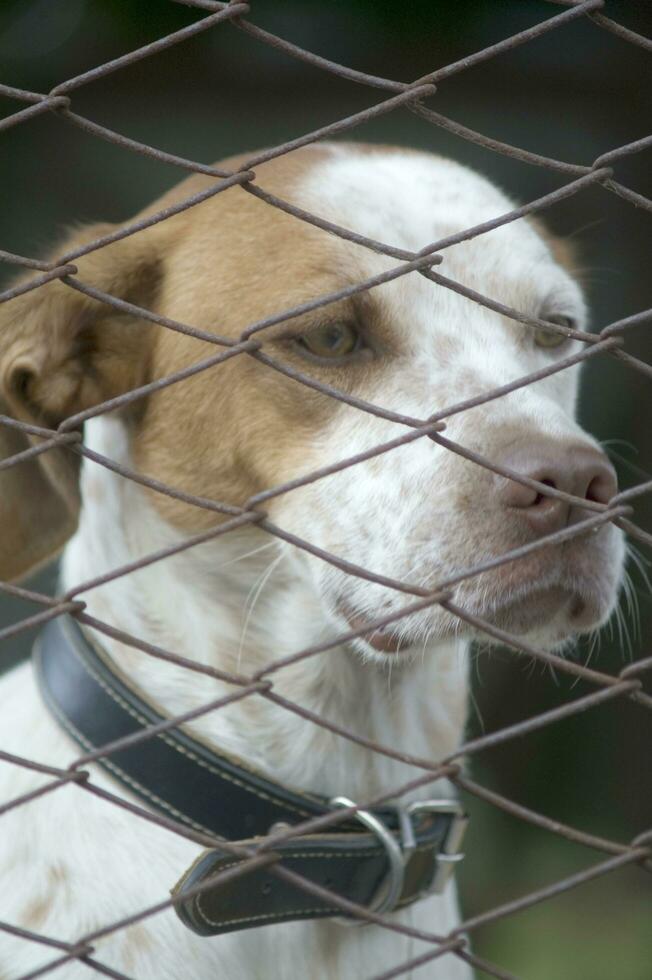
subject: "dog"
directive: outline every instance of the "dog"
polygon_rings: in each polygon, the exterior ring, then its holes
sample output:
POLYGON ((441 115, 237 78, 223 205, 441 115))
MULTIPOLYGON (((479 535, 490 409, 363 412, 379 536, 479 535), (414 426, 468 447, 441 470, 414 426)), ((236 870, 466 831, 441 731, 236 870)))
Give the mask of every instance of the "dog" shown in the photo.
MULTIPOLYGON (((428 590, 458 573, 591 515, 588 511, 480 466, 425 436, 264 501, 269 521, 317 547, 375 573, 367 579, 249 524, 79 593, 90 616, 203 665, 249 676, 296 651, 352 631, 360 636, 272 674, 275 692, 365 739, 435 761, 456 753, 466 719, 468 648, 477 631, 436 603, 376 630, 364 627, 415 600, 383 583, 382 575, 428 590)), ((187 494, 240 507, 257 494, 406 434, 392 412, 420 420, 551 365, 582 346, 562 333, 526 326, 414 272, 278 322, 256 335, 274 361, 384 410, 375 415, 300 383, 245 353, 86 420, 83 439, 87 449, 187 494)), ((236 186, 76 260, 78 279, 123 301, 235 341, 250 324, 387 271, 400 261, 296 219, 236 186)), ((68 943, 161 900, 202 848, 71 784, 6 812, 0 838, 3 920, 68 943)), ((0 394, 10 416, 50 430, 77 413, 195 364, 221 348, 106 305, 55 280, 0 307, 0 394)), ((60 446, 2 473, 2 578, 21 577, 62 548, 61 583, 63 592, 212 528, 227 518, 107 469, 60 446)), ((458 163, 422 151, 326 142, 256 166, 257 185, 326 220, 410 253, 512 210, 513 203, 488 180, 458 163)), ((211 938, 194 935, 169 908, 94 941, 96 959, 139 980, 369 977, 433 947, 374 925, 348 930, 332 919, 278 924, 211 938)), ((555 650, 608 620, 617 600, 625 554, 621 531, 608 524, 459 581, 452 589, 456 605, 529 643, 555 650)), ((599 505, 617 492, 614 472, 597 442, 575 422, 579 366, 446 417, 446 438, 524 477, 599 505)), ((194 720, 187 728, 204 741, 303 791, 367 801, 416 777, 414 766, 374 752, 254 694, 194 720)), ((560 245, 527 218, 443 248, 442 272, 464 286, 549 323, 580 330, 587 324, 585 300, 560 245)), ((0 748, 63 770, 81 753, 45 708, 29 663, 1 678, 0 748)), ((190 711, 233 688, 96 632, 95 638, 123 674, 168 716, 190 711)), ((460 922, 453 880, 444 891, 393 914, 395 921, 445 936, 460 922)), ((13 980, 61 953, 0 931, 0 977, 13 980)), ((0 762, 1 803, 35 790, 52 776, 0 762)), ((430 980, 469 980, 470 966, 451 952, 420 969, 430 980)), ((211 186, 211 178, 194 174, 141 214, 147 217, 211 186)), ((115 229, 105 224, 76 228, 56 254, 69 253, 115 229)), ((129 799, 129 793, 93 763, 91 782, 129 799)), ((5 455, 21 450, 23 435, 3 428, 5 455)), ((60 973, 71 980, 89 974, 84 964, 70 959, 60 973)), ((436 794, 453 798, 454 788, 440 778, 436 794)), ((408 800, 433 796, 428 785, 407 795, 408 800)), ((242 156, 222 164, 235 172, 247 163, 242 156)))

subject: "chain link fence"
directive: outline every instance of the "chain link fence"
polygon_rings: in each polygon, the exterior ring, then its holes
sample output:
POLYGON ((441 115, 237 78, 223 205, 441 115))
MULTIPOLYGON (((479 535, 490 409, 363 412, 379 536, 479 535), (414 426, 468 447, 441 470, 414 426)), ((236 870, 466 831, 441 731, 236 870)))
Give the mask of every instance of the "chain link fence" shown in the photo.
MULTIPOLYGON (((449 953, 474 965, 480 974, 502 978, 512 975, 473 953, 474 931, 630 864, 650 871, 652 829, 629 841, 607 839, 536 812, 481 785, 467 774, 461 761, 616 699, 636 710, 652 708, 652 698, 643 687, 652 657, 638 658, 613 674, 529 645, 465 609, 453 600, 454 585, 546 546, 580 536, 610 521, 645 546, 652 544, 652 536, 632 520, 632 503, 652 490, 652 479, 623 491, 606 504, 587 501, 535 482, 442 436, 442 423, 453 414, 481 405, 594 357, 615 359, 624 368, 651 377, 652 367, 625 350, 629 331, 652 320, 651 309, 612 322, 595 334, 539 320, 467 288, 432 267, 446 258, 446 249, 593 188, 622 199, 623 206, 652 211, 652 202, 621 182, 615 172, 622 160, 652 145, 652 136, 615 147, 588 164, 555 159, 499 141, 457 123, 423 103, 436 93, 438 84, 553 30, 562 41, 567 24, 581 18, 587 31, 606 30, 624 42, 652 53, 652 42, 604 14, 604 0, 548 0, 563 8, 530 28, 408 83, 367 74, 307 51, 249 21, 250 3, 209 0, 172 0, 206 13, 189 26, 59 84, 47 94, 0 85, 0 95, 24 103, 24 108, 0 120, 2 132, 48 113, 122 148, 215 179, 209 188, 155 214, 129 223, 49 262, 0 250, 0 260, 34 272, 0 294, 3 304, 55 280, 107 306, 214 345, 215 353, 193 365, 68 418, 54 431, 1 416, 0 424, 41 440, 29 449, 0 462, 4 470, 61 447, 144 487, 224 517, 215 528, 53 597, 7 582, 0 583, 3 594, 36 603, 40 610, 0 631, 4 644, 23 632, 65 614, 148 655, 212 677, 212 669, 183 660, 172 650, 157 648, 88 614, 81 593, 249 524, 348 573, 402 592, 410 600, 401 611, 270 664, 259 676, 224 675, 234 692, 204 706, 193 718, 244 698, 274 699, 312 725, 322 725, 340 738, 364 744, 368 751, 410 763, 417 775, 402 786, 388 786, 384 795, 272 833, 254 852, 196 833, 177 821, 149 811, 95 785, 84 766, 121 748, 116 742, 79 758, 63 771, 0 750, 1 760, 52 777, 42 787, 16 799, 0 801, 0 815, 74 782, 80 789, 205 846, 216 845, 245 859, 223 875, 242 875, 266 862, 274 873, 295 880, 270 854, 277 841, 335 826, 355 813, 446 777, 459 789, 542 831, 585 846, 597 855, 585 870, 470 917, 446 937, 423 932, 328 893, 328 901, 347 914, 430 944, 430 951, 393 965, 373 980, 390 980, 449 953), (390 442, 261 493, 238 507, 190 495, 90 451, 82 442, 81 427, 85 421, 133 402, 236 357, 248 357, 330 398, 403 426, 407 431, 390 442), (273 677, 280 670, 436 604, 505 647, 586 683, 590 692, 514 725, 471 739, 446 759, 419 758, 367 740, 276 695, 273 677), (427 590, 374 572, 321 549, 274 524, 263 509, 267 500, 423 437, 429 437, 450 452, 546 495, 556 496, 589 512, 580 523, 540 538, 534 544, 499 555, 427 590), (309 308, 316 309, 409 274, 418 274, 528 328, 557 331, 582 343, 580 352, 463 403, 443 407, 424 420, 401 415, 346 393, 277 361, 265 351, 265 331, 309 308), (232 187, 319 229, 397 261, 390 271, 250 325, 236 341, 173 320, 110 295, 79 279, 77 259, 137 233, 232 187), (233 172, 167 153, 102 126, 75 111, 75 93, 84 86, 205 31, 242 30, 254 44, 268 45, 319 70, 382 93, 373 106, 257 154, 233 172), (432 243, 414 254, 339 226, 275 196, 257 182, 256 166, 327 137, 346 135, 370 118, 407 110, 424 122, 496 153, 559 174, 559 188, 494 219, 432 243)), ((68 943, 0 921, 0 929, 51 951, 51 960, 21 978, 44 976, 76 959, 101 975, 129 979, 97 958, 96 944, 104 937, 169 908, 176 899, 161 897, 161 902, 68 943)), ((303 878, 301 887, 323 897, 324 891, 303 878)), ((130 738, 130 745, 156 735, 150 729, 130 738)), ((188 722, 188 716, 177 716, 166 727, 188 722)))

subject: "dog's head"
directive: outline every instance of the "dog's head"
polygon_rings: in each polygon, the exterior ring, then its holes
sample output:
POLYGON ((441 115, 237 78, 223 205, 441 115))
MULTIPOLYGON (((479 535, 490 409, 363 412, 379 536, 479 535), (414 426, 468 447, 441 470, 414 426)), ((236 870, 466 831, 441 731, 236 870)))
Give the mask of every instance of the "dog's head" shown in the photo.
MULTIPOLYGON (((388 411, 375 416, 307 386, 243 353, 122 408, 136 469, 198 496, 240 505, 260 492, 409 432, 386 412, 421 420, 556 363, 581 347, 564 336, 521 324, 415 272, 268 326, 256 335, 273 361, 388 411)), ((376 573, 423 589, 592 515, 558 497, 546 497, 424 436, 329 476, 264 501, 273 522, 323 549, 376 573)), ((252 323, 384 272, 401 263, 293 218, 235 186, 189 210, 77 260, 80 281, 174 319, 234 340, 252 323)), ((13 416, 48 428, 102 400, 194 364, 220 349, 92 300, 64 283, 52 282, 6 305, 0 316, 1 392, 13 416)), ((310 212, 376 240, 410 252, 512 210, 512 203, 488 181, 457 164, 424 153, 341 144, 303 150, 256 168, 259 185, 310 212)), ((613 609, 624 563, 622 535, 609 524, 594 533, 551 544, 456 584, 457 603, 507 630, 550 645, 601 624, 613 609)), ((574 420, 578 368, 569 368, 448 417, 445 437, 501 467, 593 503, 606 504, 616 491, 614 473, 598 445, 574 420)), ((471 290, 535 317, 583 330, 587 314, 580 289, 535 225, 522 219, 445 248, 440 272, 471 290)), ((75 456, 63 448, 31 460, 29 470, 7 470, 2 518, 6 533, 2 577, 23 573, 59 545, 75 523, 75 456)), ((400 609, 410 598, 377 582, 354 576, 305 552, 291 551, 298 573, 310 577, 326 617, 343 631, 400 609)), ((458 620, 436 605, 355 644, 363 653, 385 652, 460 630, 458 620)), ((190 534, 217 521, 215 514, 151 492, 151 502, 166 523, 190 534)), ((152 213, 209 185, 206 177, 193 177, 147 210, 152 213)), ((68 252, 108 230, 97 225, 73 236, 68 252)))

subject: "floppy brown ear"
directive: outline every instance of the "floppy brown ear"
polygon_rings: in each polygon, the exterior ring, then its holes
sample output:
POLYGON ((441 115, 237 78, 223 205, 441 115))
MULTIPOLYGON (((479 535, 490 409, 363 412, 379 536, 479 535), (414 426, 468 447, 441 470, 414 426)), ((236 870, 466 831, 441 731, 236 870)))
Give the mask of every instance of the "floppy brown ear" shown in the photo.
MULTIPOLYGON (((59 551, 76 528, 77 518, 77 501, 60 495, 53 487, 38 460, 27 460, 0 471, 0 580, 10 580, 20 578, 39 567, 59 551)), ((29 443, 25 434, 0 424, 0 462, 29 448, 29 443)), ((0 414, 8 415, 8 408, 0 398, 0 414)))
MULTIPOLYGON (((0 416, 54 430, 65 418, 143 383, 146 368, 148 346, 154 326, 88 297, 57 279, 12 299, 0 306, 0 416)), ((78 485, 80 456, 66 447, 57 447, 0 469, 0 580, 21 578, 56 555, 76 528, 80 504, 78 485)), ((155 236, 147 232, 97 250, 75 261, 78 280, 119 298, 148 308, 154 303, 160 271, 155 236)), ((14 427, 0 417, 0 461, 43 442, 43 438, 14 427)), ((93 225, 75 233, 57 250, 59 254, 71 251, 111 231, 111 225, 93 225)), ((27 282, 33 273, 21 277, 27 282)))

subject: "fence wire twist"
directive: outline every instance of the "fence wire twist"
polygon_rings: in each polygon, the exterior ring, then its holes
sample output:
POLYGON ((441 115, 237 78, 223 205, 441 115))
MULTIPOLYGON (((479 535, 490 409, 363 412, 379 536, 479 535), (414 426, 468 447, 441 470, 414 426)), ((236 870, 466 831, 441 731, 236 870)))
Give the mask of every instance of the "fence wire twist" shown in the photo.
MULTIPOLYGON (((643 690, 642 676, 652 669, 652 657, 640 658, 613 675, 538 649, 455 604, 452 587, 492 568, 611 522, 649 547, 652 536, 630 520, 632 500, 652 492, 652 479, 619 493, 607 505, 581 499, 515 473, 441 435, 444 420, 601 354, 618 360, 625 366, 652 377, 652 367, 622 349, 628 331, 652 320, 652 308, 626 317, 593 334, 536 319, 480 294, 434 271, 446 249, 596 186, 638 208, 652 211, 652 202, 614 178, 614 164, 652 145, 652 135, 605 152, 589 165, 553 159, 478 133, 422 104, 440 82, 580 18, 650 53, 652 42, 601 13, 605 0, 547 0, 565 8, 542 22, 409 83, 367 74, 323 58, 249 22, 250 3, 209 0, 170 0, 205 11, 207 15, 184 28, 55 86, 49 93, 31 92, 0 84, 0 96, 26 103, 26 107, 0 120, 0 131, 49 113, 117 146, 216 179, 206 190, 94 240, 50 263, 0 250, 0 260, 40 273, 0 293, 2 303, 56 280, 108 306, 215 345, 221 350, 193 365, 69 417, 55 430, 34 426, 0 415, 0 424, 43 439, 36 446, 0 462, 1 470, 61 447, 157 492, 228 518, 218 526, 77 586, 56 599, 7 582, 0 583, 2 593, 38 604, 42 610, 0 631, 0 641, 66 613, 81 623, 146 654, 233 685, 235 691, 189 712, 80 756, 65 771, 0 750, 0 760, 51 776, 51 780, 29 793, 0 804, 0 815, 73 782, 86 792, 203 846, 218 846, 246 860, 194 888, 197 892, 261 866, 356 917, 430 944, 433 949, 376 975, 372 980, 389 980, 446 954, 457 956, 491 977, 508 978, 513 975, 472 953, 468 939, 478 927, 497 921, 623 866, 636 864, 651 871, 652 829, 627 842, 603 838, 535 812, 475 782, 462 771, 461 760, 617 698, 652 709, 652 697, 643 690), (263 698, 372 752, 410 764, 422 774, 376 798, 274 832, 254 850, 199 833, 170 818, 150 812, 94 784, 86 765, 235 701, 250 697, 263 698), (297 875, 270 853, 279 841, 337 825, 360 809, 377 806, 445 776, 464 791, 531 825, 597 851, 603 858, 584 870, 470 918, 442 937, 369 911, 297 875), (277 661, 252 675, 236 674, 195 663, 88 615, 81 593, 250 523, 262 530, 350 574, 399 591, 415 599, 399 611, 277 661), (253 358, 271 369, 354 408, 403 425, 408 432, 370 450, 269 489, 236 506, 186 493, 132 470, 82 445, 80 428, 84 422, 241 355, 253 358), (436 604, 505 646, 585 682, 593 691, 556 708, 466 742, 446 759, 421 758, 359 736, 282 697, 274 689, 275 672, 436 604), (261 507, 267 500, 425 436, 448 450, 545 495, 558 497, 589 512, 582 522, 464 570, 428 589, 380 575, 326 551, 274 524, 261 507), (413 272, 520 323, 564 334, 583 343, 583 350, 506 385, 438 411, 427 419, 412 418, 349 395, 279 362, 264 351, 266 328, 413 272), (396 259, 398 264, 386 272, 249 325, 237 340, 215 335, 114 297, 80 280, 75 260, 164 220, 236 185, 265 203, 330 234, 396 259), (180 157, 124 136, 72 111, 73 93, 85 85, 210 29, 231 27, 329 74, 387 93, 385 98, 371 107, 255 155, 234 172, 180 157), (494 152, 570 177, 560 188, 494 219, 436 241, 414 253, 367 237, 314 215, 269 192, 257 182, 255 166, 398 109, 406 109, 425 121, 494 152)), ((174 905, 174 896, 68 943, 0 921, 0 930, 52 949, 53 959, 19 978, 25 980, 45 975, 71 961, 80 961, 97 973, 122 980, 131 978, 96 959, 95 942, 174 905)))

